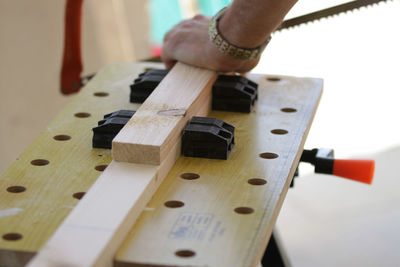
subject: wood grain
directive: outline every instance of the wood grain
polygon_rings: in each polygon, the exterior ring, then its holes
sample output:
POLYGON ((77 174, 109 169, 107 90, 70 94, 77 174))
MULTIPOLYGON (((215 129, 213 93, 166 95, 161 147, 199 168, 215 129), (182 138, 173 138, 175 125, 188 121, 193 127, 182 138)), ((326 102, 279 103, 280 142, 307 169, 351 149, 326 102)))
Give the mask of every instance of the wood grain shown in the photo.
POLYGON ((112 145, 112 155, 114 160, 121 162, 127 162, 160 165, 163 161, 172 150, 176 153, 180 150, 180 144, 181 133, 187 122, 193 115, 206 116, 211 105, 211 88, 216 78, 216 73, 212 71, 189 66, 182 63, 177 63, 159 85, 140 107, 135 114, 114 139, 112 145), (198 112, 200 108, 202 112, 198 112))
MULTIPOLYGON (((228 161, 188 158, 180 157, 141 215, 114 259, 114 265, 119 266, 200 266, 255 266, 260 259, 291 179, 321 93, 322 81, 318 79, 286 77, 281 75, 279 81, 269 81, 267 75, 250 75, 251 79, 260 83, 259 99, 255 111, 249 114, 240 114, 228 112, 212 112, 210 116, 218 117, 236 126, 236 144, 228 161), (203 219, 198 225, 181 222, 185 215, 203 219), (248 214, 237 214, 234 210, 239 207, 251 207, 255 212, 248 214), (274 152, 280 157, 274 159, 259 158, 259 153, 274 152), (268 183, 258 186, 247 183, 250 178, 264 179, 268 183), (180 178, 183 173, 199 173, 199 179, 187 180, 196 176, 182 175, 188 179, 180 178), (171 208, 164 206, 165 202, 174 204, 182 202, 183 207, 171 208), (285 129, 289 133, 281 135, 270 133, 274 129, 285 129), (196 253, 191 257, 183 257, 175 255, 187 255, 187 249, 196 253)), ((91 149, 91 129, 104 114, 120 109, 137 109, 138 105, 128 103, 129 85, 138 74, 148 67, 161 67, 161 64, 127 64, 115 64, 102 70, 41 134, 0 177, 0 214, 8 215, 0 218, 0 264, 7 266, 21 266, 43 246, 78 202, 73 196, 76 192, 86 192, 101 173, 94 168, 111 162, 110 151, 105 149, 91 149), (35 159, 48 159, 50 164, 42 166, 32 166, 30 161, 35 159), (3 239, 7 233, 19 233, 23 238, 13 241, 3 239), (66 141, 55 141, 52 136, 65 133, 73 138, 66 141), (13 186, 22 186, 27 189, 19 194, 6 191, 13 186), (80 112, 91 113, 90 117, 78 118, 73 115, 80 112), (108 97, 94 97, 94 92, 108 92, 108 97)), ((155 172, 162 167, 148 165, 147 173, 155 172)), ((100 204, 111 205, 107 195, 103 195, 100 204)), ((142 188, 152 189, 154 184, 142 181, 142 188)), ((110 218, 106 218, 104 225, 116 223, 110 218)), ((126 164, 113 162, 109 167, 119 164, 126 164)), ((73 246, 80 245, 76 241, 73 246)))

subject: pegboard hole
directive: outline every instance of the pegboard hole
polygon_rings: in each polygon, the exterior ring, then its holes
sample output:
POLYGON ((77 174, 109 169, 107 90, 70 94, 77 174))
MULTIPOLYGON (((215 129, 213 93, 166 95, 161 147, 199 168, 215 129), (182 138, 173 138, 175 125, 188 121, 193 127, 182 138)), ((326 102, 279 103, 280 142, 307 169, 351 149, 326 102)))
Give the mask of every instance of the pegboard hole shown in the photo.
POLYGON ((294 108, 285 107, 287 108, 282 108, 281 111, 287 113, 293 113, 298 111, 294 108))
POLYGON ((71 136, 67 135, 57 135, 53 137, 54 140, 61 141, 66 141, 71 139, 71 136))
POLYGON ((264 152, 266 153, 262 153, 259 155, 261 158, 268 159, 273 159, 278 158, 278 155, 274 153, 268 152, 264 152))
POLYGON ((17 241, 23 238, 23 235, 18 233, 7 233, 2 236, 3 239, 9 241, 17 241))
POLYGON ((179 250, 175 252, 175 255, 179 257, 183 257, 186 258, 195 256, 197 254, 194 251, 190 250, 179 250))
POLYGON ((267 77, 267 80, 272 82, 276 82, 281 81, 281 78, 277 77, 267 77))
POLYGON ((87 192, 76 192, 78 193, 74 193, 73 196, 74 198, 79 200, 83 198, 86 193, 87 192))
POLYGON ((109 93, 105 92, 95 92, 93 95, 97 97, 105 97, 109 95, 109 93))
POLYGON ((104 171, 107 167, 109 165, 104 164, 105 165, 97 165, 95 168, 95 170, 103 172, 101 171, 104 171))
POLYGON ((264 179, 258 178, 252 178, 248 180, 248 183, 252 185, 264 185, 268 182, 264 179))
POLYGON ((254 212, 254 209, 249 207, 238 207, 234 209, 235 212, 239 214, 250 214, 254 212))
POLYGON ((7 191, 11 193, 21 193, 27 190, 26 189, 26 188, 22 186, 11 186, 7 188, 7 191))
POLYGON ((171 208, 179 208, 185 205, 184 204, 182 201, 172 200, 170 201, 168 201, 164 203, 165 206, 171 208))
POLYGON ((36 160, 32 160, 31 163, 32 165, 37 166, 44 166, 49 164, 50 162, 48 160, 44 159, 34 159, 36 160))
POLYGON ((74 116, 80 118, 86 118, 91 116, 91 114, 86 112, 78 112, 80 113, 75 113, 74 116))
POLYGON ((283 129, 275 129, 271 130, 272 135, 273 134, 280 135, 284 135, 288 133, 288 131, 283 129))
POLYGON ((200 175, 195 173, 184 173, 180 175, 181 178, 187 180, 194 180, 200 178, 200 175))

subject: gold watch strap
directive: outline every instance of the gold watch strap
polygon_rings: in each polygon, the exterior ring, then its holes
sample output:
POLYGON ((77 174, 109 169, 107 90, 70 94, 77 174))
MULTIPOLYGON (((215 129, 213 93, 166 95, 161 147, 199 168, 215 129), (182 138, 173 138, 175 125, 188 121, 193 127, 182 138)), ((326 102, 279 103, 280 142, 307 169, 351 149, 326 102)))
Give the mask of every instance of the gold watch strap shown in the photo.
POLYGON ((264 42, 261 46, 254 48, 245 48, 236 46, 232 44, 224 38, 221 34, 218 29, 218 23, 226 11, 227 7, 222 8, 215 16, 213 16, 210 22, 208 33, 209 31, 210 40, 217 46, 219 50, 225 54, 240 60, 249 60, 254 59, 259 57, 271 39, 271 37, 268 38, 266 42, 264 42))

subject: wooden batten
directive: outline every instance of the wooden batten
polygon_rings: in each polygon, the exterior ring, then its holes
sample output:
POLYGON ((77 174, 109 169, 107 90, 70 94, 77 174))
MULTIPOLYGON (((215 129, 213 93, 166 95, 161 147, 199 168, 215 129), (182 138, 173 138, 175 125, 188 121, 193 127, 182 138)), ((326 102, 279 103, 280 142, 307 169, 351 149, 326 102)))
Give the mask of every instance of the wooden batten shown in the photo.
POLYGON ((112 153, 114 161, 147 164, 160 165, 172 150, 176 151, 180 150, 180 141, 181 133, 188 120, 194 115, 199 115, 206 116, 210 107, 211 95, 211 87, 216 78, 216 72, 189 66, 182 63, 177 63, 152 94, 146 100, 131 119, 114 139, 112 145, 112 153))

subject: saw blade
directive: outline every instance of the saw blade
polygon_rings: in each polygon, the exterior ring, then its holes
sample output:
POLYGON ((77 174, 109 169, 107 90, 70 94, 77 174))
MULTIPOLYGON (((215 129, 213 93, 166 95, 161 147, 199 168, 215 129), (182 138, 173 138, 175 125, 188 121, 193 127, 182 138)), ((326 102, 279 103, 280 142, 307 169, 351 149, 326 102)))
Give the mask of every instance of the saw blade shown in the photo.
POLYGON ((363 7, 372 5, 377 4, 381 2, 386 2, 391 0, 357 0, 355 1, 347 2, 339 5, 324 9, 307 14, 283 21, 281 25, 275 30, 278 31, 292 27, 324 18, 356 9, 363 7))

